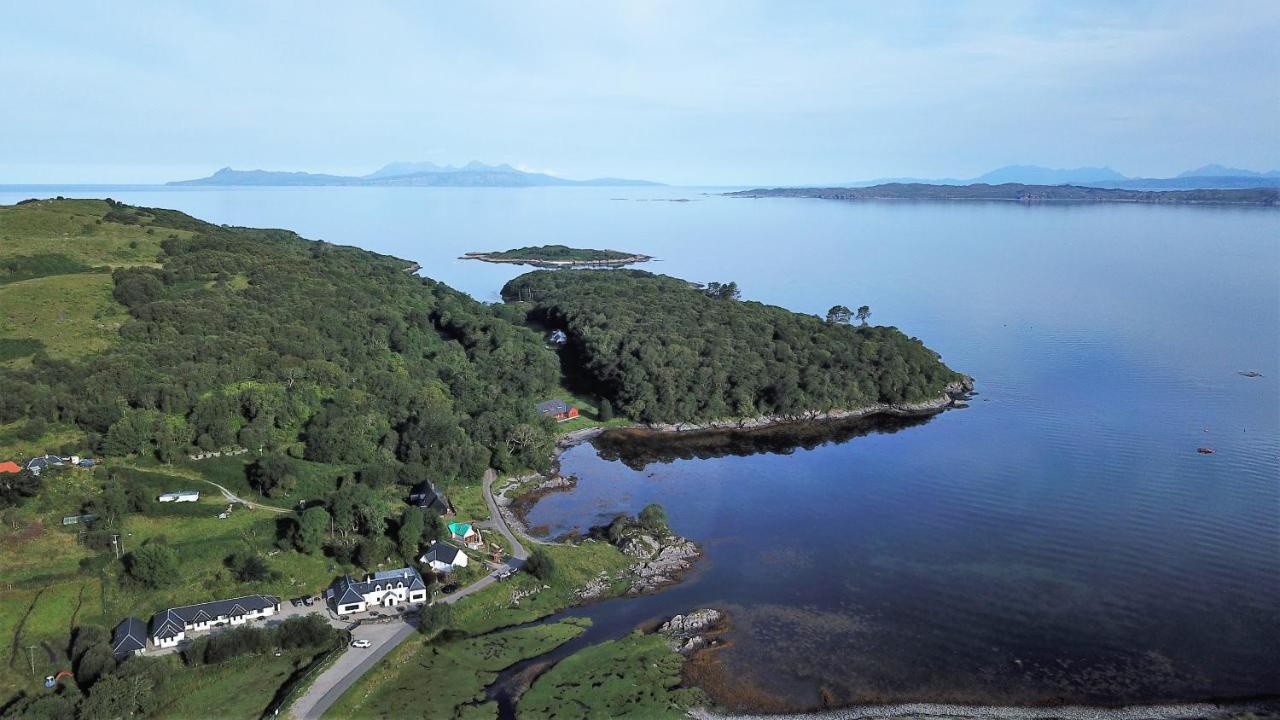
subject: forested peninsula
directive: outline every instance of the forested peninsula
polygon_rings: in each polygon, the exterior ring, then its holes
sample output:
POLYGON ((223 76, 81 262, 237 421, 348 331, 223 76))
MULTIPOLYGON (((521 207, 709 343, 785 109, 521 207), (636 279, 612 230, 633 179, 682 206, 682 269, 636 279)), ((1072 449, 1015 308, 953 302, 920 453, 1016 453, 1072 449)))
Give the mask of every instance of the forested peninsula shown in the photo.
POLYGON ((801 188, 756 189, 727 193, 729 197, 750 198, 789 197, 840 200, 963 200, 1037 202, 1043 201, 1140 203, 1147 204, 1208 204, 1223 205, 1280 206, 1280 188, 1208 189, 1149 191, 1087 187, 1069 185, 1032 185, 1019 183, 954 185, 939 185, 915 183, 889 183, 867 187, 801 188))
POLYGON ((606 273, 535 271, 514 279, 501 290, 504 300, 526 306, 532 321, 565 331, 564 364, 589 391, 609 400, 621 415, 646 423, 682 423, 765 416, 790 419, 871 406, 921 403, 937 399, 967 383, 968 379, 944 365, 938 354, 893 327, 849 325, 847 321, 827 321, 774 306, 739 300, 733 283, 712 283, 704 290, 679 279, 636 270, 622 270, 606 273))
POLYGON ((607 250, 572 248, 563 245, 542 245, 515 249, 504 251, 466 253, 463 258, 495 263, 524 264, 542 267, 570 267, 579 266, 616 267, 650 261, 652 257, 636 253, 607 250))

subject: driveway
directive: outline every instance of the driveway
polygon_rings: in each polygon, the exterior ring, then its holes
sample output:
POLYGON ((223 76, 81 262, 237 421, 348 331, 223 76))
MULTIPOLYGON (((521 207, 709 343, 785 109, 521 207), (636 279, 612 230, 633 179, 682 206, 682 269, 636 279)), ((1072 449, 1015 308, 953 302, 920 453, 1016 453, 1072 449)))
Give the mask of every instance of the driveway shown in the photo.
MULTIPOLYGON (((348 648, 333 664, 320 674, 308 689, 290 708, 291 715, 302 720, 318 720, 360 678, 392 650, 416 633, 417 615, 410 618, 402 618, 386 624, 363 624, 351 631, 354 639, 368 639, 373 645, 368 649, 348 648)), ((506 524, 493 499, 491 487, 497 476, 495 471, 491 469, 484 474, 483 489, 495 527, 512 544, 512 557, 497 570, 449 595, 438 598, 433 602, 451 604, 482 590, 497 582, 497 573, 507 569, 520 569, 528 555, 524 547, 506 524)))

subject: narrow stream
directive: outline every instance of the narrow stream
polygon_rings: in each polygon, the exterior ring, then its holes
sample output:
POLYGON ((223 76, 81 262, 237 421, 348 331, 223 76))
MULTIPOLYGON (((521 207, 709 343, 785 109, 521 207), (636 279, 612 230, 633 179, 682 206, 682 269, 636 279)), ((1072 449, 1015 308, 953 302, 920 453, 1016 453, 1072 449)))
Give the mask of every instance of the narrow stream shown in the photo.
POLYGON ((675 615, 700 607, 686 604, 693 601, 688 595, 689 589, 699 585, 703 574, 696 563, 694 570, 679 583, 659 593, 641 596, 621 596, 569 609, 529 623, 520 627, 526 627, 558 622, 571 618, 588 618, 593 623, 581 635, 542 655, 524 660, 500 672, 495 680, 485 688, 486 697, 497 702, 499 720, 515 720, 516 707, 522 695, 537 678, 565 658, 587 647, 623 637, 635 629, 653 627, 675 615))

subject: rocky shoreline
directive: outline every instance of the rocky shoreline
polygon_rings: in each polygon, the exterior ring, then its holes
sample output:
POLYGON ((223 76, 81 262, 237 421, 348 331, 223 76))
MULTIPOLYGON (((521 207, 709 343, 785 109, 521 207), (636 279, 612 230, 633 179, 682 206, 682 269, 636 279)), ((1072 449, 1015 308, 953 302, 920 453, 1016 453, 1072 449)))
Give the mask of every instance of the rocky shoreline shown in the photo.
POLYGON ((975 706, 929 703, 908 703, 880 705, 858 705, 840 709, 802 713, 770 714, 728 714, 700 708, 690 710, 688 715, 699 720, 896 720, 902 718, 938 720, 1198 720, 1222 718, 1274 717, 1275 706, 1261 703, 1188 703, 1118 707, 1071 705, 1053 707, 975 706))
POLYGON ((573 431, 557 438, 557 451, 563 451, 588 441, 610 430, 646 433, 684 433, 758 430, 787 425, 830 422, 861 419, 881 415, 900 417, 921 417, 939 413, 964 401, 975 388, 973 378, 967 377, 947 386, 942 396, 917 403, 893 404, 876 404, 849 410, 815 411, 799 416, 771 416, 707 421, 699 423, 640 423, 614 428, 596 427, 573 431))

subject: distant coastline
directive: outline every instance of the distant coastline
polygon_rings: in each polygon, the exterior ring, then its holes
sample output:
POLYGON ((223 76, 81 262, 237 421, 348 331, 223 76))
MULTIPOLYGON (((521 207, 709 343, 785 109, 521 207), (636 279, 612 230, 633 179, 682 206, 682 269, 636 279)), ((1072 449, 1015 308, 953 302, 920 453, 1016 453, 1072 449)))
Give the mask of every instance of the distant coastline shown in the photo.
POLYGON ((1208 189, 1148 191, 1063 185, 1031 185, 1018 183, 955 185, 937 185, 913 183, 889 183, 870 187, 786 188, 763 188, 726 193, 726 197, 747 198, 810 198, 836 200, 907 200, 994 201, 1031 203, 1044 202, 1103 202, 1145 204, 1226 205, 1268 207, 1280 207, 1280 188, 1208 189))

